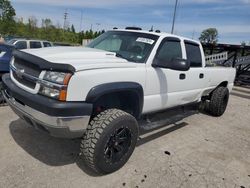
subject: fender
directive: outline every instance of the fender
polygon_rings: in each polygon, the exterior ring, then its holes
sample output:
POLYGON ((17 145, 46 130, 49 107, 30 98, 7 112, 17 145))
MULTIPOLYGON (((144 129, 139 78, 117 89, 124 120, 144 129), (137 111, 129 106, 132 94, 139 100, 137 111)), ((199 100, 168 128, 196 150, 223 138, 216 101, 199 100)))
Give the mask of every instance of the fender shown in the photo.
POLYGON ((142 111, 143 107, 144 99, 144 95, 142 86, 138 83, 134 82, 115 82, 111 83, 108 83, 99 85, 92 88, 88 93, 86 100, 87 103, 93 103, 98 100, 98 99, 104 95, 119 92, 130 92, 136 95, 137 97, 136 101, 138 102, 138 115, 140 115, 142 111))

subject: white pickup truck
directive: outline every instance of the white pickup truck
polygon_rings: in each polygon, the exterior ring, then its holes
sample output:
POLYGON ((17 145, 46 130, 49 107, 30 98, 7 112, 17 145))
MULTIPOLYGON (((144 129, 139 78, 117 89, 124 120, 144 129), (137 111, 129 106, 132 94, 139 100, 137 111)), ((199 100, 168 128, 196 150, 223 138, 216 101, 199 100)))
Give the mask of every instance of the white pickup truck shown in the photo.
POLYGON ((229 93, 232 89, 236 72, 234 68, 212 67, 206 67, 204 54, 201 44, 197 41, 165 33, 129 29, 108 31, 93 41, 86 48, 80 47, 57 47, 19 51, 13 51, 14 56, 10 64, 11 72, 3 76, 3 94, 10 107, 23 119, 35 128, 40 129, 55 137, 74 138, 82 138, 80 149, 82 157, 91 168, 98 173, 105 174, 116 171, 126 163, 135 148, 138 137, 138 120, 144 115, 174 107, 205 101, 209 104, 208 111, 215 116, 221 116, 224 112, 228 103, 229 93))

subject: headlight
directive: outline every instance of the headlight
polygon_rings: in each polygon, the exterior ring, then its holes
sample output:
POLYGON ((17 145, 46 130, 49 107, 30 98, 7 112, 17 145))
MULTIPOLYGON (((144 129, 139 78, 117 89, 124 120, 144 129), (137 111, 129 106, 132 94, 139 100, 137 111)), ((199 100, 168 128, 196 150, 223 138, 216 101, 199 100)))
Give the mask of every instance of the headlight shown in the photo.
POLYGON ((47 81, 53 82, 55 83, 62 84, 63 86, 65 78, 68 74, 66 73, 57 72, 47 71, 46 74, 45 74, 43 79, 47 81))
POLYGON ((41 87, 39 93, 45 96, 62 101, 66 101, 67 93, 67 87, 70 79, 72 75, 68 73, 64 73, 58 72, 47 71, 43 78, 43 81, 41 81, 41 87))

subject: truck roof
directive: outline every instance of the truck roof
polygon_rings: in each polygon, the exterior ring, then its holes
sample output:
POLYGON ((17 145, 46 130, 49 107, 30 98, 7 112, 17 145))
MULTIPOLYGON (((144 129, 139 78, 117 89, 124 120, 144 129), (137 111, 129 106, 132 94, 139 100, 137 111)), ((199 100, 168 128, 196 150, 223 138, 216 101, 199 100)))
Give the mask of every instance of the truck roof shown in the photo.
POLYGON ((120 31, 129 32, 127 31, 131 32, 140 33, 151 34, 156 35, 162 37, 176 37, 182 40, 185 40, 192 41, 192 42, 200 44, 200 41, 194 40, 189 38, 176 35, 165 32, 148 31, 146 30, 136 30, 130 29, 132 30, 128 29, 115 29, 110 31, 120 31))

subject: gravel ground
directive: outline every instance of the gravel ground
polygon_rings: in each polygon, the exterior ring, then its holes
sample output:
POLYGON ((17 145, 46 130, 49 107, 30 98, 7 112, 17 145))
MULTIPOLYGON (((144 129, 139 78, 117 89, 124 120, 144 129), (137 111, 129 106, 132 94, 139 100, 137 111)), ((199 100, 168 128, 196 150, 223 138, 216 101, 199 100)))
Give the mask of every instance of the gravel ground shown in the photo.
POLYGON ((79 140, 65 140, 53 138, 30 127, 16 116, 7 106, 0 108, 0 187, 22 187, 26 188, 33 187, 86 187, 90 188, 99 187, 144 187, 195 187, 209 187, 213 188, 218 187, 250 187, 250 102, 249 98, 232 95, 230 99, 230 103, 224 116, 216 118, 200 113, 195 113, 175 123, 153 131, 148 132, 141 136, 138 145, 128 163, 119 171, 109 175, 99 177, 89 171, 78 157, 79 147, 79 140))

